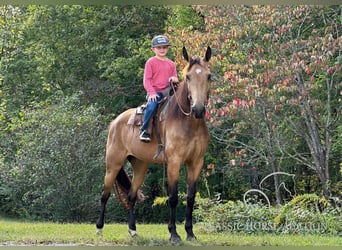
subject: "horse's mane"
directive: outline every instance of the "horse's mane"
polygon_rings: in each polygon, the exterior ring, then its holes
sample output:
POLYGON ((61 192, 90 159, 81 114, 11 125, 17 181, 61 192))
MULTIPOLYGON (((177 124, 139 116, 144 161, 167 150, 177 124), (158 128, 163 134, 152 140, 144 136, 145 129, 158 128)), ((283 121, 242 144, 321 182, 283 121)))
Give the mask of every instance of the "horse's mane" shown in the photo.
POLYGON ((180 109, 178 105, 178 102, 183 108, 185 112, 189 112, 188 108, 185 109, 185 107, 189 107, 190 105, 188 98, 187 99, 188 94, 188 90, 185 83, 186 83, 185 80, 180 83, 178 88, 176 92, 171 97, 169 103, 168 113, 168 117, 174 119, 178 119, 182 117, 184 115, 180 109), (177 98, 176 96, 177 94, 177 98))
POLYGON ((202 60, 199 56, 195 56, 191 59, 190 60, 190 61, 185 67, 183 70, 183 79, 187 78, 186 77, 186 75, 190 70, 193 66, 193 65, 197 64, 201 65, 202 60))

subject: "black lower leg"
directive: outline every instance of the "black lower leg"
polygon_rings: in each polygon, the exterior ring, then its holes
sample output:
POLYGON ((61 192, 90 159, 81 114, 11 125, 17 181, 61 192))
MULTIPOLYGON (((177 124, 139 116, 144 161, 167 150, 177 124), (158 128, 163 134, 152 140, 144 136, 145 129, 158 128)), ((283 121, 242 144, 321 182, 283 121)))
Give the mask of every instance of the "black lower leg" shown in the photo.
POLYGON ((102 192, 101 201, 101 207, 100 216, 97 222, 96 226, 98 229, 102 229, 104 225, 104 221, 106 206, 108 200, 111 192, 105 191, 102 192))
POLYGON ((177 183, 176 185, 169 187, 169 197, 168 204, 170 208, 170 212, 169 219, 168 228, 171 235, 170 241, 175 242, 180 241, 180 237, 177 232, 176 227, 176 208, 178 201, 178 190, 177 183))
POLYGON ((128 215, 128 224, 129 230, 136 230, 135 215, 134 206, 135 208, 136 198, 137 197, 136 195, 132 195, 130 191, 128 197, 129 210, 128 215))
POLYGON ((187 233, 187 240, 196 239, 196 238, 193 232, 193 217, 192 219, 194 205, 195 199, 196 188, 196 184, 194 183, 195 184, 190 184, 188 187, 187 203, 186 212, 186 216, 185 229, 187 233))

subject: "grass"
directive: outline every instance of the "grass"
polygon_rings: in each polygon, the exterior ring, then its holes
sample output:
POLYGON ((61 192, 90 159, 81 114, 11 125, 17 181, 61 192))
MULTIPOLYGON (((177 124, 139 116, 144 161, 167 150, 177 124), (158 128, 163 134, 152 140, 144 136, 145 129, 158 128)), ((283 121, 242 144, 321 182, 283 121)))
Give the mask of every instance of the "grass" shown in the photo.
MULTIPOLYGON (((138 237, 133 238, 128 235, 127 224, 106 224, 101 236, 96 236, 96 229, 94 224, 74 224, 23 222, 4 219, 0 219, 0 246, 13 245, 69 245, 84 246, 88 245, 95 246, 170 246, 167 225, 163 224, 137 224, 138 237)), ((185 241, 185 231, 183 225, 178 225, 178 232, 181 236, 183 240, 181 244, 184 246, 206 246, 210 245, 221 246, 342 246, 342 238, 338 236, 316 235, 274 235, 270 234, 254 235, 235 234, 213 233, 205 233, 195 224, 194 231, 197 236, 198 240, 194 242, 189 242, 185 241)))

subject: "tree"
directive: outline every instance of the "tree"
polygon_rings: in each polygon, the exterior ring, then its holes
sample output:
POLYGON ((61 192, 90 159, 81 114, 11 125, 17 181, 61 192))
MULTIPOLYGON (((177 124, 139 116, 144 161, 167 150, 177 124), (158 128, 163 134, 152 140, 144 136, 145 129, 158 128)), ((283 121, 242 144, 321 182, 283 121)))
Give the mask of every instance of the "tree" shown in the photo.
POLYGON ((307 146, 311 157, 303 157, 303 151, 288 152, 288 155, 312 169, 316 171, 320 181, 324 195, 330 197, 330 188, 329 162, 333 136, 336 132, 336 129, 341 120, 341 107, 339 99, 340 93, 337 91, 340 87, 341 75, 341 46, 342 40, 340 35, 342 30, 337 21, 341 14, 340 7, 304 7, 291 10, 292 16, 299 18, 282 26, 283 30, 278 39, 283 40, 284 45, 275 47, 281 54, 278 56, 283 59, 285 71, 292 72, 281 82, 282 86, 289 84, 285 89, 285 93, 293 95, 284 105, 290 112, 287 116, 288 125, 295 131, 295 133, 305 140, 307 146), (291 54, 286 57, 289 47, 291 54), (294 116, 290 114, 297 114, 294 116))
MULTIPOLYGON (((341 27, 338 22, 342 10, 337 6, 220 6, 195 6, 195 10, 205 17, 205 33, 189 28, 175 31, 174 39, 178 40, 178 44, 187 44, 198 51, 203 44, 213 46, 217 56, 211 62, 215 81, 209 106, 210 110, 208 114, 209 121, 228 133, 218 135, 220 141, 231 145, 233 152, 246 151, 245 158, 239 157, 240 163, 259 168, 266 163, 268 171, 277 171, 287 166, 284 160, 293 159, 298 167, 305 166, 315 171, 319 179, 324 194, 329 197, 329 169, 332 140, 335 136, 337 126, 341 120, 340 91, 341 69, 340 65, 341 55, 341 27), (236 121, 231 128, 223 127, 228 118, 236 121)), ((274 177, 277 201, 279 203, 278 180, 276 174, 274 177)))
POLYGON ((164 32, 164 21, 169 8, 157 6, 60 6, 23 6, 19 7, 5 6, 0 9, 1 36, 0 93, 0 134, 2 139, 0 153, 0 202, 2 211, 8 215, 19 215, 37 219, 67 221, 91 221, 97 207, 99 194, 103 185, 103 174, 104 169, 103 154, 107 123, 124 109, 136 106, 144 101, 145 97, 142 84, 142 73, 145 61, 150 55, 150 41, 153 35, 164 32))

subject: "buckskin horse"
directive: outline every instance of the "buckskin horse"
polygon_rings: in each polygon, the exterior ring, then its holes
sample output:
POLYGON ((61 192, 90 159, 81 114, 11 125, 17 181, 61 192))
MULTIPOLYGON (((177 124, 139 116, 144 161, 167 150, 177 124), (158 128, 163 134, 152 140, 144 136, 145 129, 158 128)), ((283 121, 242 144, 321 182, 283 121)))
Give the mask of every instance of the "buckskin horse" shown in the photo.
POLYGON ((199 56, 189 57, 185 46, 181 52, 188 65, 183 70, 184 78, 173 95, 169 98, 168 109, 163 119, 158 121, 158 128, 163 147, 162 153, 155 155, 156 150, 160 145, 156 137, 156 133, 152 133, 152 142, 146 143, 139 141, 139 129, 127 124, 135 109, 126 110, 110 123, 109 128, 106 149, 106 172, 104 180, 104 189, 101 196, 101 207, 100 216, 96 225, 98 233, 102 231, 104 224, 105 207, 111 192, 115 187, 126 191, 127 197, 126 205, 129 210, 128 217, 128 230, 131 236, 137 235, 134 211, 139 189, 143 182, 150 163, 167 164, 168 198, 168 203, 170 211, 168 226, 171 244, 176 244, 182 241, 176 229, 176 206, 178 202, 178 182, 180 169, 183 164, 187 164, 187 200, 185 226, 188 240, 196 239, 193 230, 193 212, 196 189, 196 184, 204 163, 204 157, 209 141, 209 133, 205 120, 206 106, 208 101, 211 76, 208 64, 211 57, 211 49, 208 45, 204 58, 199 56), (123 167, 127 159, 131 163, 133 171, 132 181, 127 175, 123 167))

